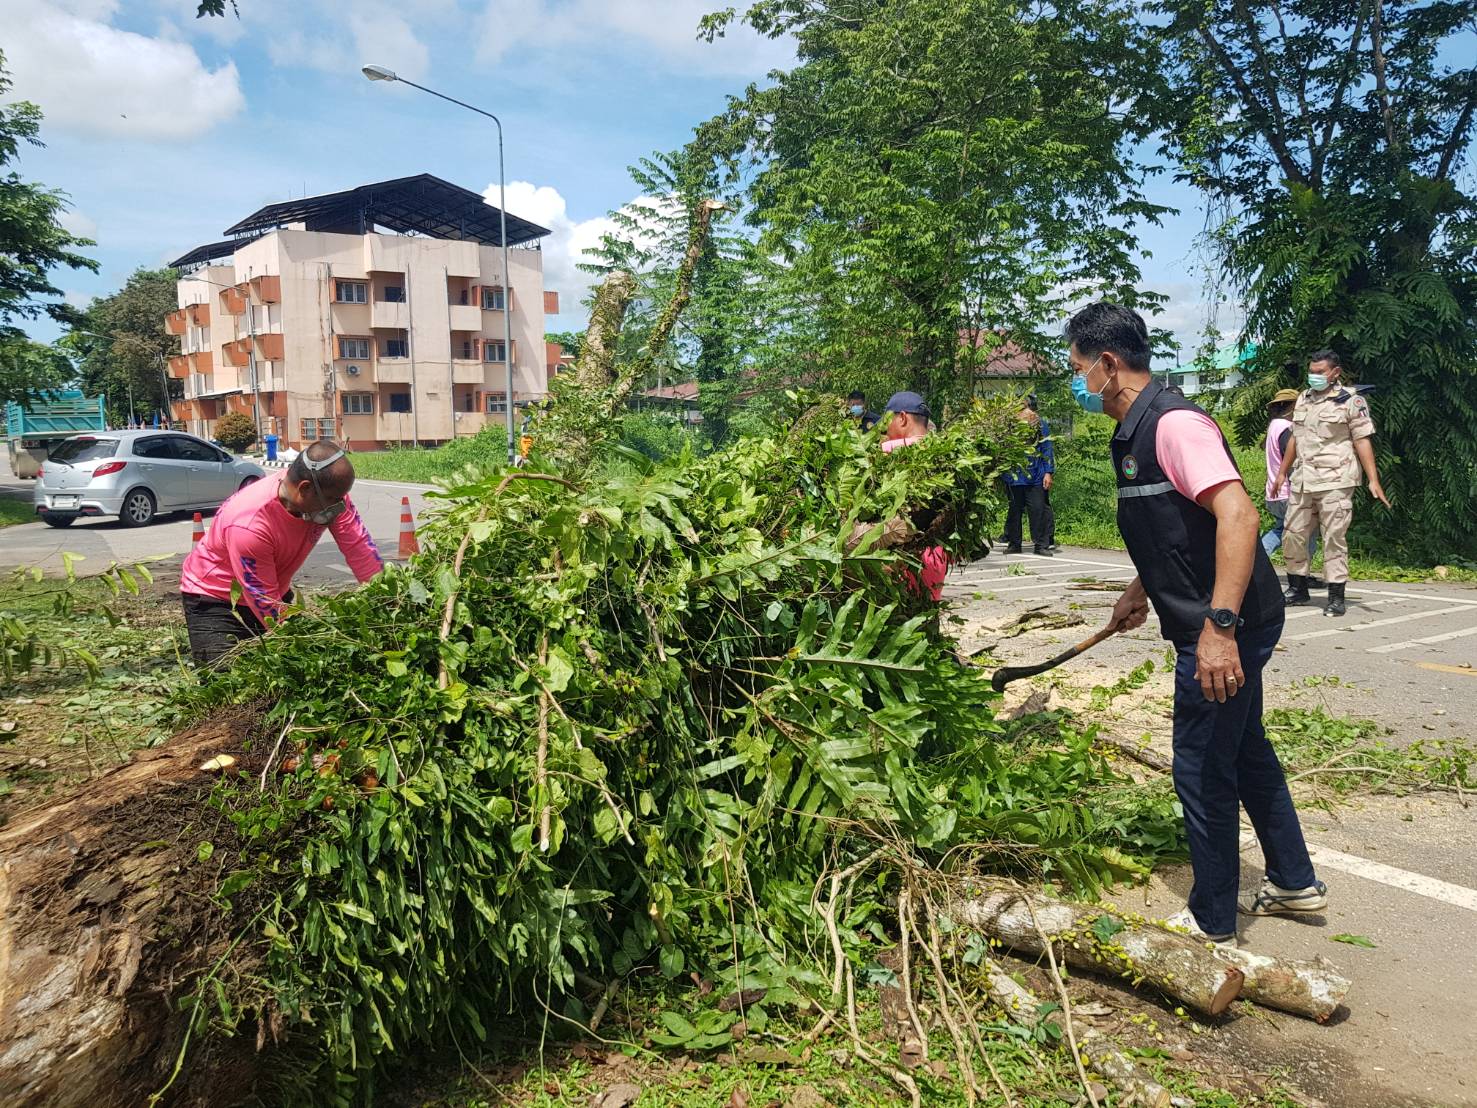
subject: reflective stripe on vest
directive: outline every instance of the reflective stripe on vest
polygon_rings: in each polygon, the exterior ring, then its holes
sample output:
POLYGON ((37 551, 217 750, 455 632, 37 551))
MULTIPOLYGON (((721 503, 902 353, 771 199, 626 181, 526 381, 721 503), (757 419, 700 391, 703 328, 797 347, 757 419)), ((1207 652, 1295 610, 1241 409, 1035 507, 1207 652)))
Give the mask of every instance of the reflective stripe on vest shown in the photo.
POLYGON ((1169 492, 1175 491, 1175 487, 1171 481, 1164 481, 1153 484, 1138 486, 1127 486, 1117 487, 1117 499, 1144 497, 1163 494, 1169 492))

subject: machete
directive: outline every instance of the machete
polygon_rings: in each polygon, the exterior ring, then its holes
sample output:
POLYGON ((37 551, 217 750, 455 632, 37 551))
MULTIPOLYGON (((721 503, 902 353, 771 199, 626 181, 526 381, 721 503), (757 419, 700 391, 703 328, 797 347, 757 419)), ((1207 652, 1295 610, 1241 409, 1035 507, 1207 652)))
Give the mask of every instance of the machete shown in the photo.
POLYGON ((1002 691, 1009 682, 1022 678, 1036 675, 1054 668, 1076 657, 1116 633, 1116 627, 1109 626, 1100 630, 1092 636, 1058 655, 1044 662, 1031 665, 1002 667, 993 674, 991 680, 992 688, 997 692, 1002 691))

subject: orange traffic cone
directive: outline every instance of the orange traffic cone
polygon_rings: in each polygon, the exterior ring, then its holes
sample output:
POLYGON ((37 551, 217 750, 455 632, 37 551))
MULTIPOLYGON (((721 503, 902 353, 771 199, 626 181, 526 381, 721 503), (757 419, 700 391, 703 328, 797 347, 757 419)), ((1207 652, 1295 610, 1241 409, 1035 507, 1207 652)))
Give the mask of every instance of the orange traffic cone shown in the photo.
POLYGON ((196 511, 193 516, 192 546, 197 544, 204 538, 205 534, 202 513, 196 511))
POLYGON ((399 558, 405 559, 420 552, 418 541, 415 534, 415 526, 407 496, 402 498, 402 508, 400 524, 399 546, 398 553, 399 558))

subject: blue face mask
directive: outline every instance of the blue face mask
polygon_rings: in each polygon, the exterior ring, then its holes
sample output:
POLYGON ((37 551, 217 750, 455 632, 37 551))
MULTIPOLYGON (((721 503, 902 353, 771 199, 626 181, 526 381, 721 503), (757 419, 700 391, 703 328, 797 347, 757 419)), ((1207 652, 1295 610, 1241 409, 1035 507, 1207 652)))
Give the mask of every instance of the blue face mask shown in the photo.
POLYGON ((1103 396, 1101 392, 1093 392, 1089 390, 1087 383, 1087 374, 1098 365, 1096 361, 1086 373, 1074 374, 1071 381, 1071 388, 1072 394, 1081 408, 1090 413, 1102 413, 1104 409, 1103 396))
POLYGON ((852 415, 859 417, 863 415, 864 409, 863 405, 859 404, 852 404, 849 409, 852 415))
POLYGON ((1323 391, 1328 388, 1329 384, 1327 376, 1323 374, 1309 373, 1307 379, 1309 387, 1314 391, 1319 392, 1323 391))

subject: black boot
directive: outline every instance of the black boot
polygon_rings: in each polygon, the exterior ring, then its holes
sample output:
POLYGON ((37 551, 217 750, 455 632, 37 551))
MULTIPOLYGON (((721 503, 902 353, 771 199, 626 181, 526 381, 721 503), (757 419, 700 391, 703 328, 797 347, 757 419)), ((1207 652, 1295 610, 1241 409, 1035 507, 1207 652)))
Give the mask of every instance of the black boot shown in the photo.
POLYGON ((1287 573, 1287 588, 1283 594, 1286 605, 1300 605, 1308 603, 1310 599, 1308 588, 1308 577, 1287 573))
POLYGON ((1326 588, 1326 583, 1324 579, 1310 574, 1307 579, 1309 589, 1320 590, 1326 588))
POLYGON ((1346 582, 1327 583, 1328 599, 1323 613, 1328 616, 1340 617, 1346 614, 1345 595, 1346 582))

